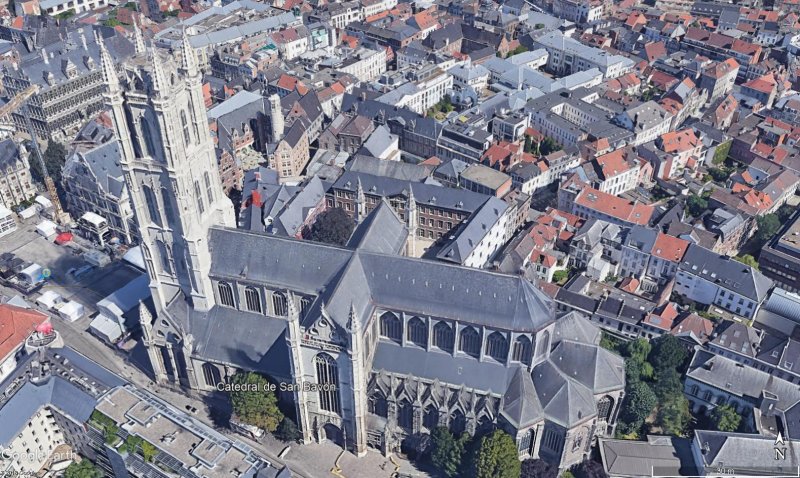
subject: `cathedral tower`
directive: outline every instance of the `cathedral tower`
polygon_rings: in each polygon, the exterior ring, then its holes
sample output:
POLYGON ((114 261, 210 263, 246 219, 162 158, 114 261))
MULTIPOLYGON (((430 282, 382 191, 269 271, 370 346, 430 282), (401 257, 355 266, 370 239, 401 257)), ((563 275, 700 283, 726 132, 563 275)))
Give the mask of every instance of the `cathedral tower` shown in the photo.
POLYGON ((114 63, 101 41, 102 66, 108 90, 105 94, 106 104, 111 110, 115 132, 121 144, 122 164, 140 232, 143 255, 151 280, 151 289, 157 311, 165 310, 168 303, 181 291, 197 311, 206 311, 214 304, 214 297, 209 277, 210 255, 207 245, 209 228, 213 225, 234 226, 233 204, 223 193, 218 173, 217 161, 209 128, 201 86, 201 75, 195 53, 184 34, 180 47, 180 65, 171 57, 164 56, 155 48, 145 50, 140 44, 136 56, 122 68, 122 74, 118 75, 114 63))

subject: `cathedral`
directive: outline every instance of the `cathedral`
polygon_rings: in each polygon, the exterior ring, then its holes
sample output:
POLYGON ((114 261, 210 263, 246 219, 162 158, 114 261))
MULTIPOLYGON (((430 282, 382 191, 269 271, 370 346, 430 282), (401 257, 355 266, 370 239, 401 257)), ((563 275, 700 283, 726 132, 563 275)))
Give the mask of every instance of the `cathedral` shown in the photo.
POLYGON ((599 346, 600 332, 577 313, 559 316, 552 300, 524 278, 404 256, 409 229, 386 200, 360 221, 346 247, 339 247, 234 228, 234 211, 221 186, 201 88, 201 77, 195 53, 184 36, 173 57, 146 47, 137 31, 135 59, 116 66, 102 42, 102 67, 107 89, 104 99, 111 114, 140 235, 154 307, 140 307, 143 338, 158 383, 211 392, 239 370, 255 371, 286 387, 281 399, 293 402, 304 442, 331 441, 360 456, 370 448, 391 454, 439 426, 473 434, 494 426, 504 429, 516 440, 520 458, 543 458, 564 468, 585 459, 597 436, 612 436, 624 391, 623 359, 599 346))

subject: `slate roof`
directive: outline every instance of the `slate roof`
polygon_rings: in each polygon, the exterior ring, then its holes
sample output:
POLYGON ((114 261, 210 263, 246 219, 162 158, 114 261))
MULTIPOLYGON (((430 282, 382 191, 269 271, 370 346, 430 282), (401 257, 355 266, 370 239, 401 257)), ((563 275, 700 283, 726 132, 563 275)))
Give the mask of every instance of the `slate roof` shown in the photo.
POLYGON ((796 474, 800 461, 800 442, 786 440, 787 452, 785 461, 775 462, 770 463, 769 470, 765 469, 765 458, 774 457, 775 438, 760 435, 701 430, 695 430, 694 441, 694 446, 705 452, 698 454, 702 461, 699 465, 708 468, 715 468, 722 467, 736 470, 737 474, 756 474, 766 476, 785 476, 796 474), (747 473, 752 470, 757 473, 747 473))
MULTIPOLYGON (((121 166, 121 154, 118 141, 114 140, 83 152, 76 152, 73 157, 68 158, 64 168, 64 175, 72 181, 89 182, 96 183, 102 191, 117 198, 122 198, 127 190, 121 166), (80 162, 89 168, 94 178, 91 178, 74 170, 80 162)), ((95 188, 89 187, 90 190, 95 188)))
POLYGON ((17 163, 19 160, 19 150, 15 142, 11 139, 7 139, 0 142, 0 171, 15 170, 17 169, 17 163))
POLYGON ((648 436, 646 441, 622 440, 599 438, 599 447, 601 458, 607 473, 612 476, 619 477, 636 477, 656 475, 685 476, 697 475, 693 472, 694 464, 691 449, 691 440, 683 438, 667 436, 648 436))
POLYGON ((363 313, 369 305, 443 317, 456 317, 461 321, 487 325, 507 330, 530 331, 539 330, 554 320, 552 302, 540 291, 522 278, 424 260, 381 254, 360 249, 356 251, 316 243, 236 230, 213 228, 210 232, 212 263, 211 276, 235 279, 240 278, 315 294, 322 290, 328 312, 337 323, 346 324, 351 303, 363 304, 363 313))
POLYGON ((45 350, 45 358, 51 365, 53 373, 43 375, 35 360, 39 356, 35 354, 26 356, 7 379, 0 384, 0 389, 10 396, 10 399, 0 393, 0 413, 3 425, 0 429, 0 444, 7 445, 16 438, 18 433, 30 420, 33 414, 43 407, 51 405, 79 422, 87 421, 100 396, 106 391, 126 383, 123 379, 69 348, 53 348, 45 350), (82 383, 93 383, 93 389, 82 387, 82 383), (11 384, 16 381, 23 384, 15 390, 11 384))
POLYGON ((700 277, 719 286, 727 289, 760 303, 766 296, 773 285, 772 281, 758 271, 731 258, 714 252, 694 244, 690 244, 682 260, 679 264, 679 269, 686 272, 700 277))
POLYGON ((388 254, 399 254, 404 248, 408 235, 408 231, 405 225, 388 202, 384 198, 378 205, 355 230, 348 242, 348 246, 354 249, 358 248, 367 251, 388 254))
MULTIPOLYGON (((424 167, 400 161, 388 161, 361 155, 356 155, 356 157, 345 166, 349 170, 358 173, 364 173, 376 176, 388 177, 405 181, 423 182, 428 176, 429 170, 424 167)), ((380 130, 381 126, 375 130, 380 130)))
POLYGON ((463 227, 456 231, 454 240, 443 247, 437 254, 438 259, 463 264, 476 248, 486 235, 490 233, 493 226, 505 212, 508 208, 508 204, 504 201, 492 196, 485 202, 463 227))

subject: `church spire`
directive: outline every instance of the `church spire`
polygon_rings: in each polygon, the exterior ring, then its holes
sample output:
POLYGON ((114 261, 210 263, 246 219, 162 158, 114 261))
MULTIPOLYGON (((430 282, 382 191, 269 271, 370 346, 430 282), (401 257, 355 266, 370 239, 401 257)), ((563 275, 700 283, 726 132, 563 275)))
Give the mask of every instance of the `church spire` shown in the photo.
POLYGON ((188 76, 194 76, 198 73, 199 69, 196 53, 193 47, 191 46, 188 35, 185 28, 183 28, 181 42, 182 68, 188 76))
POLYGON ((139 27, 137 22, 135 21, 133 22, 134 34, 134 39, 135 53, 140 55, 145 53, 145 44, 142 32, 139 27))
POLYGON ((96 40, 100 47, 101 65, 104 81, 108 88, 110 94, 114 94, 121 93, 119 79, 116 73, 114 63, 105 45, 101 35, 97 33, 97 40, 96 40))
POLYGON ((152 49, 151 57, 153 89, 158 93, 162 93, 166 92, 167 84, 168 86, 167 80, 161 60, 155 48, 152 49))

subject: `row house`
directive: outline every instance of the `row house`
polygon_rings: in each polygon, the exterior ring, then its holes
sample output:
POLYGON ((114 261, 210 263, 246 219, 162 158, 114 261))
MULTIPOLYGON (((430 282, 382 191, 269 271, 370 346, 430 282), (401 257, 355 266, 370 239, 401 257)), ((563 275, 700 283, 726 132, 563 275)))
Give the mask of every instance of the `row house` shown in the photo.
POLYGON ((675 293, 695 302, 714 307, 718 307, 745 318, 753 318, 773 286, 772 281, 752 267, 699 246, 692 244, 687 249, 676 274, 674 289, 675 293))
POLYGON ((635 225, 647 225, 654 214, 653 206, 642 204, 637 201, 630 201, 598 190, 574 178, 567 181, 558 191, 558 198, 559 210, 567 211, 585 219, 594 218, 599 219, 625 227, 631 227, 635 225))

